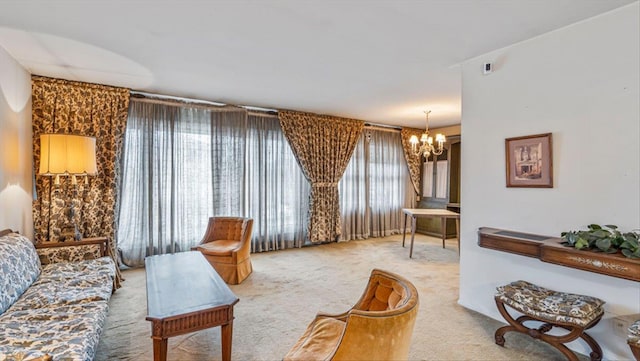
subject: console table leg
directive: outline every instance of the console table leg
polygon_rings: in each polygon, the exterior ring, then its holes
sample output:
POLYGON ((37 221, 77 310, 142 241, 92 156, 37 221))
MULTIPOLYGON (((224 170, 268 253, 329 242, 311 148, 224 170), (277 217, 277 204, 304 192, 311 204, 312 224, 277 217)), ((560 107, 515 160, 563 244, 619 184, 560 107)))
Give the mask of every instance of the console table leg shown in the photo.
POLYGON ((443 250, 445 248, 446 232, 446 218, 444 217, 440 217, 441 219, 442 240, 442 246, 443 250))
POLYGON ((412 258, 412 255, 414 242, 416 227, 416 218, 414 217, 412 217, 411 224, 412 224, 411 229, 411 233, 410 252, 410 258, 412 258))
POLYGON ((458 248, 458 253, 460 256, 460 220, 459 218, 455 218, 456 226, 456 233, 458 248))
POLYGON ((168 339, 166 338, 154 338, 153 341, 153 349, 154 361, 166 361, 167 357, 167 347, 168 339))
POLYGON ((405 212, 404 216, 403 229, 403 234, 402 247, 406 246, 405 245, 406 229, 407 215, 405 212))
POLYGON ((222 354, 222 361, 231 361, 232 345, 232 320, 227 324, 221 326, 221 332, 222 354))

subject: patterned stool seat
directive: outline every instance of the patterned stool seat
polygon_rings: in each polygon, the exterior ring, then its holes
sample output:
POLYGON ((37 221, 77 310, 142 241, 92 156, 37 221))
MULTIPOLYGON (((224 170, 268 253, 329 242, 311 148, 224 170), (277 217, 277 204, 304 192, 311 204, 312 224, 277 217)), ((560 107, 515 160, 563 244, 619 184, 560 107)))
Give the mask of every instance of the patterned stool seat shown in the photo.
POLYGON ((497 288, 497 296, 506 304, 523 313, 541 320, 557 323, 565 323, 584 327, 602 316, 604 312, 603 306, 605 302, 597 298, 593 297, 550 290, 530 283, 525 281, 517 281, 497 288))
POLYGON ((520 280, 497 288, 495 299, 498 309, 509 325, 499 328, 495 334, 495 343, 501 346, 505 344, 504 333, 511 331, 519 332, 548 343, 563 353, 566 358, 571 361, 578 361, 577 356, 563 344, 582 338, 592 349, 590 356, 591 360, 598 361, 602 359, 602 350, 596 341, 584 331, 596 325, 603 316, 605 302, 597 298, 588 296, 555 291, 520 280), (515 319, 506 311, 505 304, 524 315, 515 319), (554 326, 566 330, 564 335, 547 334, 554 326), (526 327, 524 322, 535 321, 543 324, 536 328, 526 327))
POLYGON ((628 329, 628 335, 627 342, 631 348, 633 354, 636 360, 640 361, 640 320, 636 320, 628 329))

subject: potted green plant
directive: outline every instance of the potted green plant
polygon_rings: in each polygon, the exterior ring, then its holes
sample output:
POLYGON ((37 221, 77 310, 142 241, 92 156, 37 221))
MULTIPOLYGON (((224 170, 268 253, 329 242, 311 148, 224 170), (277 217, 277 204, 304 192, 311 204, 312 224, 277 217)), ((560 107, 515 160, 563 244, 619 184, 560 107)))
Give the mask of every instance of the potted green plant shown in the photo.
POLYGON ((562 232, 561 236, 563 240, 562 244, 568 247, 573 247, 577 249, 593 250, 608 253, 615 253, 620 252, 625 256, 629 258, 640 258, 640 234, 634 231, 622 233, 616 225, 607 225, 601 226, 597 224, 589 224, 586 230, 570 231, 562 232))

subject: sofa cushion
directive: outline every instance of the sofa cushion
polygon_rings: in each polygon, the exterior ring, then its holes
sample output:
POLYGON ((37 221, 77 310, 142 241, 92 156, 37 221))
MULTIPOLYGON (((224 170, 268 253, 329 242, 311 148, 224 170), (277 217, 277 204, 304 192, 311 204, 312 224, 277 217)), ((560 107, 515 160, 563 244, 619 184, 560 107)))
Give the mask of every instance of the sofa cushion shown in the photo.
POLYGON ((108 301, 111 296, 112 286, 115 275, 115 267, 113 262, 108 256, 98 259, 72 263, 61 263, 46 265, 43 269, 39 278, 8 311, 15 311, 42 308, 49 308, 53 305, 78 304, 101 300, 108 301))
POLYGON ((33 244, 29 239, 19 234, 12 233, 7 235, 0 237, 0 274, 3 274, 0 278, 0 314, 6 311, 25 291, 37 278, 40 273, 40 262, 37 253, 33 244))
POLYGON ((49 355, 39 351, 21 351, 19 352, 14 352, 10 354, 0 354, 0 361, 51 361, 54 359, 49 355))
POLYGON ((45 354, 53 355, 54 360, 67 360, 80 361, 93 359, 99 339, 107 314, 108 306, 106 301, 99 301, 80 304, 53 306, 48 308, 15 311, 11 310, 0 316, 0 355, 6 355, 26 353, 36 350, 45 354))

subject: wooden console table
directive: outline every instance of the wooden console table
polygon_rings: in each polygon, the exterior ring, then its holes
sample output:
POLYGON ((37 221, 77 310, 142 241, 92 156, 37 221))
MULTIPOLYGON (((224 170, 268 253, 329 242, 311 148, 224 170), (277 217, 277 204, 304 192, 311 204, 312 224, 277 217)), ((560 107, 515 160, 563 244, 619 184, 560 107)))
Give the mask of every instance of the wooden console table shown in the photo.
POLYGON ((227 361, 231 360, 233 309, 234 305, 239 301, 226 284, 206 260, 200 252, 193 251, 174 254, 152 256, 145 258, 147 294, 147 320, 152 322, 152 332, 154 361, 165 361, 167 356, 167 339, 171 337, 221 325, 222 360, 227 361))
POLYGON ((478 232, 478 245, 482 247, 539 259, 545 262, 630 280, 640 282, 640 260, 628 258, 620 254, 610 254, 599 252, 587 251, 563 246, 561 238, 538 235, 500 229, 481 227, 478 232))
POLYGON ((416 227, 416 218, 420 217, 431 218, 441 218, 442 240, 442 245, 445 249, 446 231, 446 218, 454 218, 456 222, 456 237, 458 245, 458 253, 460 253, 460 228, 459 223, 460 215, 458 213, 444 209, 413 209, 403 208, 402 210, 404 214, 403 235, 403 239, 402 246, 404 247, 405 243, 406 229, 407 216, 412 216, 411 227, 410 254, 409 257, 412 258, 412 254, 416 227))

